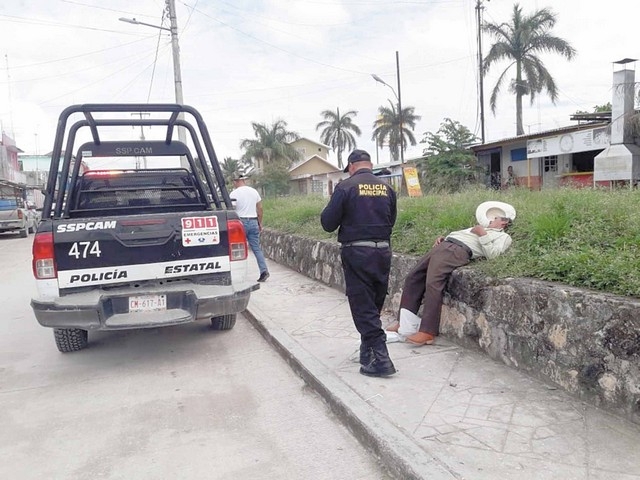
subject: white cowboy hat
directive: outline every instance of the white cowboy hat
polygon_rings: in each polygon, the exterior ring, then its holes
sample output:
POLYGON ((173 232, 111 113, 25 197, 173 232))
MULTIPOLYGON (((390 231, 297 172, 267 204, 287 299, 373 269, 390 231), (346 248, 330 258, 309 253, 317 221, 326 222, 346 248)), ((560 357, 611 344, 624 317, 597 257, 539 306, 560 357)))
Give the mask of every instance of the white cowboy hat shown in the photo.
POLYGON ((479 205, 476 210, 476 218, 479 224, 485 227, 487 227, 492 220, 497 217, 507 217, 513 221, 516 217, 516 213, 515 208, 511 205, 503 202, 495 201, 486 201, 479 205))

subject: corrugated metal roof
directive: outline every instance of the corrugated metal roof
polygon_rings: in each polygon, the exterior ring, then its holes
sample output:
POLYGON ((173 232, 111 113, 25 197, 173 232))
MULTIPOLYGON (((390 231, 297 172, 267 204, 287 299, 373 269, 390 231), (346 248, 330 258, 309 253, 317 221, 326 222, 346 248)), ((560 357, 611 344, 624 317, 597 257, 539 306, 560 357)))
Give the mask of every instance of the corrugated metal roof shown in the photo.
POLYGON ((610 124, 609 122, 596 122, 587 124, 568 126, 540 132, 506 138, 491 142, 472 146, 470 148, 475 152, 497 147, 507 143, 511 143, 518 140, 527 141, 525 140, 541 138, 549 136, 554 136, 561 133, 567 133, 606 126, 610 124))

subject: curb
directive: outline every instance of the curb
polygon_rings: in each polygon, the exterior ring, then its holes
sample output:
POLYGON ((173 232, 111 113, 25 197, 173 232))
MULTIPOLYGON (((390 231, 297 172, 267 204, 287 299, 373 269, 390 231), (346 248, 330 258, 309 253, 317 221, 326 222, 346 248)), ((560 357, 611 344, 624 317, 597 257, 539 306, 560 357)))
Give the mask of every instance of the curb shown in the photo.
POLYGON ((390 422, 376 410, 367 403, 318 360, 304 349, 283 330, 268 320, 257 316, 248 309, 242 313, 250 322, 302 379, 321 396, 340 420, 354 435, 362 445, 374 452, 383 467, 395 478, 406 480, 449 480, 462 478, 442 462, 419 446, 408 436, 390 422))

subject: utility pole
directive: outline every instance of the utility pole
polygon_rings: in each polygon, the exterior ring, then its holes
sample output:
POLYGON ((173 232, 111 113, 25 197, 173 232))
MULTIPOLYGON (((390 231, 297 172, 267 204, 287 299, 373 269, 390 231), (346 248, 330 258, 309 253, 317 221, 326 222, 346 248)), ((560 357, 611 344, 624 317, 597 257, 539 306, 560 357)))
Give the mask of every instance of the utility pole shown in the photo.
POLYGON ((177 20, 175 8, 175 0, 166 0, 167 9, 170 21, 170 28, 172 51, 174 70, 174 82, 176 103, 181 105, 184 103, 183 98, 182 83, 180 65, 180 55, 177 30, 177 20))
POLYGON ((341 170, 343 168, 342 159, 342 153, 341 132, 341 125, 340 120, 339 107, 337 107, 337 112, 338 132, 337 136, 338 150, 338 165, 341 170))
POLYGON ((8 54, 5 54, 6 69, 7 75, 8 101, 9 99, 9 112, 10 120, 11 136, 14 141, 16 140, 15 136, 13 120, 12 104, 11 81, 11 77, 9 71, 9 65, 8 54))
MULTIPOLYGON (((145 116, 150 116, 150 113, 146 112, 136 112, 138 113, 133 113, 130 115, 135 116, 133 115, 137 116, 141 119, 145 116)), ((144 131, 142 125, 140 125, 140 140, 145 141, 144 131)), ((146 171, 147 168, 147 161, 146 156, 142 156, 143 162, 143 166, 146 171)), ((140 162, 139 157, 136 157, 136 169, 140 169, 140 162)))
POLYGON ((481 139, 483 145, 485 142, 485 128, 484 105, 483 78, 482 40, 482 27, 481 12, 484 7, 482 5, 483 0, 477 0, 476 7, 475 6, 477 17, 477 23, 478 61, 479 85, 480 122, 481 124, 481 139))
POLYGON ((398 101, 399 128, 400 138, 400 152, 401 164, 404 165, 404 156, 403 123, 402 112, 401 95, 400 78, 399 55, 398 51, 396 51, 396 56, 397 78, 397 87, 398 93, 397 97, 398 101))
POLYGON ((397 100, 398 114, 399 127, 400 141, 400 152, 401 164, 404 165, 404 150, 403 129, 402 106, 401 100, 400 79, 399 54, 396 50, 397 86, 397 91, 390 85, 383 80, 376 74, 371 74, 372 78, 377 82, 382 84, 390 88, 394 94, 397 100))
MULTIPOLYGON (((184 105, 180 64, 180 53, 178 41, 177 24, 177 19, 175 5, 175 0, 166 0, 167 9, 170 21, 170 29, 174 71, 174 82, 176 103, 180 105, 184 105)), ((186 144, 186 137, 184 127, 177 127, 179 141, 186 144)), ((190 168, 184 156, 181 156, 180 161, 181 167, 186 168, 190 168)), ((184 115, 180 113, 178 118, 182 120, 184 119, 184 115)))
MULTIPOLYGON (((135 18, 131 19, 121 17, 119 20, 128 23, 156 28, 162 30, 169 31, 171 36, 173 66, 174 74, 175 100, 176 104, 184 105, 183 97, 181 73, 177 26, 177 21, 175 5, 175 0, 166 0, 166 8, 170 21, 170 28, 159 26, 138 21, 135 18)), ((186 144, 186 135, 183 127, 177 127, 178 137, 179 141, 186 144)), ((190 168, 185 157, 181 155, 180 162, 182 168, 190 168)), ((178 117, 181 120, 185 119, 182 111, 178 117)))

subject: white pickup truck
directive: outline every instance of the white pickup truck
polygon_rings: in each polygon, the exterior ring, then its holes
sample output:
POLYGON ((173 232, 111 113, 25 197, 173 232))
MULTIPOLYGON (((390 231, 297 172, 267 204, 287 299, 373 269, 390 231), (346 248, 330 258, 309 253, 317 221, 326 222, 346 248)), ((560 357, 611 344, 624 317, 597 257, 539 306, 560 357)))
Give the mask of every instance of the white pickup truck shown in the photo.
POLYGON ((35 208, 31 208, 23 199, 16 197, 12 198, 0 197, 0 232, 10 232, 19 231, 21 237, 25 238, 37 228, 38 218, 35 208))
POLYGON ((60 114, 42 215, 33 244, 33 270, 38 291, 31 303, 37 321, 43 326, 53 328, 56 345, 61 352, 72 352, 87 347, 89 331, 153 328, 201 320, 210 321, 214 330, 229 330, 235 325, 237 314, 246 309, 251 293, 260 285, 248 278, 248 246, 242 222, 233 208, 208 131, 200 114, 193 107, 171 104, 91 104, 70 106, 60 114), (131 127, 153 127, 149 135, 159 137, 138 141, 129 140, 131 127), (178 126, 187 129, 192 147, 174 138, 178 126), (82 159, 89 160, 102 168, 79 173, 82 159), (77 142, 76 132, 88 129, 91 133, 91 142, 77 142), (185 167, 169 166, 172 158, 183 156, 185 167), (150 168, 138 168, 142 156, 151 165, 163 165, 150 168))

